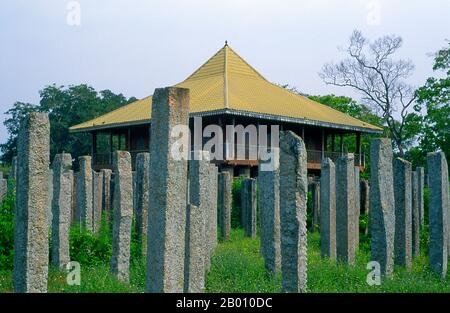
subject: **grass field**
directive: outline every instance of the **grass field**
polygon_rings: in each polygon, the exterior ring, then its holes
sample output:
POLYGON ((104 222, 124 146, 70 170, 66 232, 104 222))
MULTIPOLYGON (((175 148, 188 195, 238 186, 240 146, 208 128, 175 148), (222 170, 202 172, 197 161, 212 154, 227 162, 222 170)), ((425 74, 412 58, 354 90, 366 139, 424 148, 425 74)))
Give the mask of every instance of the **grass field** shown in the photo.
MULTIPOLYGON (((370 259, 368 243, 362 239, 355 266, 351 267, 331 262, 320 257, 320 241, 318 233, 308 235, 308 286, 309 292, 438 292, 450 293, 450 274, 443 280, 429 271, 428 260, 424 252, 419 258, 415 259, 411 272, 396 267, 394 276, 390 279, 382 280, 381 286, 369 286, 366 282, 366 277, 369 271, 366 266, 370 259)), ((219 243, 212 260, 211 271, 207 274, 206 283, 206 292, 279 292, 281 284, 281 275, 271 277, 266 274, 262 258, 259 253, 259 239, 244 238, 242 229, 233 229, 231 235, 231 240, 219 243)), ((49 274, 49 292, 143 292, 145 287, 145 262, 141 259, 132 261, 130 284, 120 283, 109 274, 109 265, 105 264, 87 267, 82 265, 80 286, 67 286, 66 281, 66 274, 52 269, 49 274)), ((0 272, 0 292, 12 292, 12 272, 0 272)))

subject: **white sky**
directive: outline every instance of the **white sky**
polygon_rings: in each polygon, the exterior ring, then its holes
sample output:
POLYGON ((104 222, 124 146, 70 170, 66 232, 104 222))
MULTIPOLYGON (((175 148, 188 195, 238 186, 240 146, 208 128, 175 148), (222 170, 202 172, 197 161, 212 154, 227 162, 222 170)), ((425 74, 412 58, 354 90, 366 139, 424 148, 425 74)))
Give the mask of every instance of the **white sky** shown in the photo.
MULTIPOLYGON (((325 94, 332 93, 357 97, 349 90, 325 85, 317 75, 324 63, 344 57, 336 48, 346 44, 353 29, 360 29, 370 40, 382 35, 395 33, 403 37, 405 43, 398 56, 412 60, 417 67, 409 83, 417 86, 423 84, 426 78, 433 75, 431 68, 433 60, 430 54, 445 46, 445 39, 450 39, 450 1, 446 0, 349 0, 345 1, 321 0, 146 0, 79 0, 81 15, 81 26, 69 26, 67 16, 71 11, 66 7, 70 0, 0 0, 0 113, 9 109, 15 101, 37 103, 39 99, 38 91, 48 84, 64 85, 86 83, 99 90, 110 89, 114 92, 139 98, 152 94, 154 89, 180 82, 208 59, 228 41, 231 47, 271 82, 288 83, 309 94, 325 94)), ((5 127, 0 125, 0 143, 7 140, 5 127)), ((0 114, 0 123, 6 116, 0 114)))

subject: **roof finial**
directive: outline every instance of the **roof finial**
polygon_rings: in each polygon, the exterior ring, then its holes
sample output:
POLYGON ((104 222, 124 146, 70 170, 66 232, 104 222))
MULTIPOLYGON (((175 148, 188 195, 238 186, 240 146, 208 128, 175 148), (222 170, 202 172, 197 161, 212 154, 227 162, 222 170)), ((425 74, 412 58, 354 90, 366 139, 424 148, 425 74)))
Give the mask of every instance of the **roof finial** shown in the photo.
POLYGON ((225 46, 228 46, 228 42, 229 41, 225 40, 225 46))

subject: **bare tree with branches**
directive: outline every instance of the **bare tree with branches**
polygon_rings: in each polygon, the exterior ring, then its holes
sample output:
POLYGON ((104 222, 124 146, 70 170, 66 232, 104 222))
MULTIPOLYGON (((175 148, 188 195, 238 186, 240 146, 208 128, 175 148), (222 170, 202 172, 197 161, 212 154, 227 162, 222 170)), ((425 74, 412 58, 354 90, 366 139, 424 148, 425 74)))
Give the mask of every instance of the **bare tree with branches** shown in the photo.
POLYGON ((371 43, 364 37, 360 31, 356 30, 351 35, 349 44, 345 51, 349 56, 338 63, 327 63, 319 74, 326 84, 345 87, 350 87, 362 94, 362 101, 374 109, 384 120, 392 135, 393 140, 401 155, 404 155, 404 146, 407 139, 406 125, 409 119, 409 110, 416 98, 414 88, 404 82, 411 75, 414 69, 413 64, 408 60, 392 60, 393 54, 401 47, 402 38, 394 35, 384 36, 371 43), (397 112, 397 119, 393 116, 397 112))

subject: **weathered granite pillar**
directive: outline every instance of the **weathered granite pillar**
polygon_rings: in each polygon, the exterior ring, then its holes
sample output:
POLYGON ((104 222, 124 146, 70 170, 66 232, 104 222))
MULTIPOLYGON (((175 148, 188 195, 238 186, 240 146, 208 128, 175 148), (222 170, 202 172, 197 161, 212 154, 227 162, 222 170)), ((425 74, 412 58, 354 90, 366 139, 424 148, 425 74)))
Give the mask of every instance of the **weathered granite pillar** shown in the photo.
POLYGON ((136 187, 135 195, 136 197, 135 201, 136 221, 136 230, 142 253, 142 255, 146 256, 147 248, 147 227, 148 217, 149 195, 149 177, 150 155, 149 153, 139 153, 136 157, 136 187))
POLYGON ((185 258, 184 269, 184 292, 193 293, 203 292, 205 285, 205 258, 209 256, 206 245, 205 228, 205 212, 198 207, 192 204, 188 204, 186 212, 185 258))
POLYGON ((429 234, 430 232, 429 252, 430 268, 444 278, 446 278, 448 261, 449 229, 449 185, 448 166, 444 152, 436 152, 434 153, 428 153, 427 158, 428 172, 434 174, 429 176, 429 186, 430 190, 429 201, 429 234))
POLYGON ((232 192, 232 185, 231 178, 229 172, 222 172, 218 174, 218 218, 220 230, 221 238, 224 240, 228 240, 230 236, 231 224, 231 214, 232 192))
POLYGON ((207 240, 209 244, 209 256, 206 260, 206 271, 210 269, 211 258, 217 245, 217 214, 218 180, 218 168, 213 164, 209 164, 208 173, 208 180, 207 185, 210 186, 206 196, 208 205, 207 212, 208 220, 206 226, 207 240))
POLYGON ((412 254, 414 258, 420 255, 420 213, 419 209, 418 190, 418 178, 417 171, 413 171, 412 174, 411 183, 412 213, 412 254))
POLYGON ((17 162, 16 191, 16 199, 14 225, 14 264, 13 279, 14 291, 20 293, 28 292, 32 293, 47 292, 48 266, 48 256, 49 248, 46 212, 48 193, 49 158, 50 134, 50 126, 48 115, 43 113, 31 113, 23 119, 20 127, 17 144, 18 157, 17 162))
POLYGON ((265 151, 259 161, 258 172, 258 182, 259 192, 258 192, 261 223, 261 253, 264 258, 266 270, 271 274, 275 274, 281 270, 280 221, 280 187, 279 164, 279 148, 271 148, 271 151, 265 151))
POLYGON ((77 186, 78 178, 78 172, 73 171, 72 180, 73 178, 72 189, 72 203, 71 208, 72 206, 71 213, 71 222, 73 223, 77 223, 78 221, 79 216, 77 202, 77 194, 78 190, 77 186))
POLYGON ((355 233, 355 249, 358 250, 359 248, 359 230, 360 210, 360 170, 359 166, 355 166, 354 168, 355 172, 354 176, 355 180, 355 188, 354 186, 355 194, 355 228, 356 226, 355 233))
POLYGON ((101 227, 103 200, 103 171, 97 172, 93 171, 93 231, 96 235, 98 233, 101 227))
POLYGON ((175 143, 179 143, 179 138, 172 136, 171 133, 177 125, 188 130, 189 112, 189 89, 170 87, 161 89, 156 89, 153 97, 150 154, 150 177, 149 192, 150 196, 148 218, 147 285, 147 292, 182 292, 184 288, 185 231, 186 223, 187 189, 187 160, 182 158, 177 160, 171 152, 175 143))
POLYGON ((52 256, 52 265, 63 270, 69 261, 70 263, 69 244, 69 233, 71 222, 71 208, 73 183, 72 158, 70 154, 66 153, 56 154, 53 163, 53 185, 54 195, 52 203, 53 220, 52 231, 52 246, 51 250, 52 256))
POLYGON ((400 158, 396 158, 393 165, 394 177, 395 218, 394 258, 395 264, 406 267, 406 268, 410 269, 412 264, 412 219, 411 182, 411 163, 400 158))
POLYGON ((305 146, 303 140, 291 131, 284 131, 280 133, 280 210, 281 232, 281 254, 282 288, 283 292, 306 292, 307 284, 307 236, 306 221, 307 199, 307 156, 305 146))
MULTIPOLYGON (((209 191, 211 190, 210 181, 210 156, 208 151, 194 150, 192 153, 192 157, 189 163, 189 200, 190 204, 194 205, 198 211, 202 213, 204 226, 203 227, 205 232, 203 242, 200 243, 203 252, 208 251, 211 249, 209 241, 210 237, 208 224, 210 220, 211 201, 209 197, 209 191)), ((210 264, 209 253, 205 253, 205 255, 199 256, 204 260, 205 268, 209 268, 210 264)), ((191 230, 186 229, 186 234, 191 230)), ((189 269, 185 269, 185 272, 189 271, 189 269)), ((187 252, 188 247, 186 247, 187 252)))
POLYGON ((253 238, 256 238, 256 227, 257 219, 256 214, 257 216, 256 203, 256 179, 247 178, 243 180, 242 192, 242 206, 245 206, 245 210, 244 223, 245 236, 253 238))
POLYGON ((416 169, 417 175, 418 193, 417 198, 418 196, 418 207, 420 219, 420 227, 424 226, 424 175, 424 168, 422 167, 417 167, 416 169))
POLYGON ((112 200, 111 187, 112 179, 111 181, 112 175, 112 170, 108 169, 101 169, 102 177, 103 177, 102 192, 102 210, 103 210, 108 221, 110 220, 112 200))
POLYGON ((113 154, 113 167, 115 174, 115 189, 113 203, 113 231, 112 248, 111 271, 114 276, 121 281, 128 282, 129 278, 130 246, 131 240, 131 231, 133 212, 132 187, 131 158, 129 151, 115 151, 113 154))
POLYGON ((81 156, 78 158, 79 162, 79 167, 77 187, 77 208, 78 216, 77 220, 80 224, 84 228, 89 231, 93 231, 93 216, 92 185, 93 177, 91 165, 91 156, 81 156))
POLYGON ((13 156, 12 159, 12 161, 9 173, 8 174, 8 179, 11 179, 16 180, 17 176, 17 156, 13 156))
POLYGON ((360 214, 368 214, 369 210, 369 191, 370 189, 368 181, 364 179, 363 178, 360 182, 360 214))
POLYGON ((371 166, 370 201, 371 223, 371 234, 372 238, 371 245, 371 260, 379 262, 382 275, 390 276, 393 272, 394 260, 395 213, 394 208, 395 204, 393 183, 392 148, 391 141, 385 137, 381 139, 374 139, 371 141, 370 152, 371 166))
POLYGON ((311 182, 310 186, 312 198, 312 219, 311 232, 315 232, 320 220, 320 181, 315 178, 311 182))
POLYGON ((356 224, 357 220, 355 201, 355 185, 354 154, 346 154, 338 159, 336 165, 336 246, 337 260, 348 264, 353 265, 355 261, 356 245, 356 224))
POLYGON ((335 172, 336 174, 335 166, 331 159, 326 158, 322 160, 321 171, 321 181, 320 179, 321 192, 320 205, 321 209, 320 222, 321 244, 321 253, 322 257, 327 257, 332 260, 336 260, 336 193, 335 172))
POLYGON ((7 186, 8 188, 7 180, 3 178, 3 172, 0 171, 0 202, 4 200, 2 199, 6 196, 7 192, 7 186))
POLYGON ((136 176, 136 172, 134 171, 132 171, 132 186, 133 190, 132 194, 133 206, 133 214, 136 214, 136 201, 137 197, 136 192, 137 191, 136 186, 137 180, 136 176))
POLYGON ((52 212, 53 192, 53 172, 52 168, 49 168, 48 181, 47 179, 48 189, 47 208, 47 224, 49 228, 49 232, 51 232, 52 226, 52 212))

